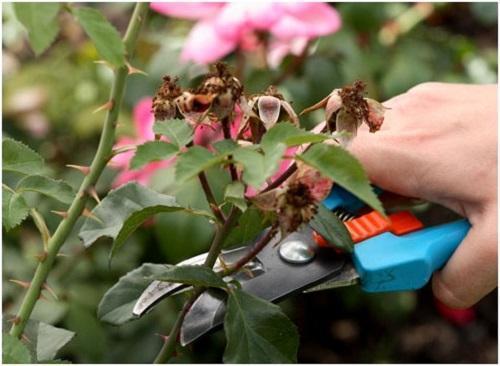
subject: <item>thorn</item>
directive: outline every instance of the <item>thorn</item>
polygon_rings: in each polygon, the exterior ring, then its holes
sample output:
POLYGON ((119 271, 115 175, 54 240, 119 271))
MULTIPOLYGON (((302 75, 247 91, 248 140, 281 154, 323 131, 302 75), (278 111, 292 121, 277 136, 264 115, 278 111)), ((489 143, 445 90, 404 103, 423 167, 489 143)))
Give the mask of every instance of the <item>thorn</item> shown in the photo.
POLYGON ((94 186, 90 187, 89 187, 87 191, 90 196, 99 204, 101 201, 98 195, 94 186))
POLYGON ((41 263, 45 261, 47 257, 48 253, 45 251, 43 251, 43 252, 36 255, 34 257, 41 263))
POLYGON ((125 63, 128 69, 128 75, 137 74, 141 74, 147 76, 148 76, 148 74, 142 70, 139 69, 132 66, 130 63, 127 62, 125 63))
POLYGON ((218 261, 219 261, 222 268, 226 271, 230 270, 228 265, 224 260, 220 254, 218 257, 218 261))
POLYGON ((242 267, 240 270, 244 273, 248 275, 250 278, 254 278, 255 277, 254 273, 250 269, 246 267, 242 267))
POLYGON ((83 213, 82 211, 82 216, 92 219, 102 224, 104 224, 102 220, 100 219, 87 208, 84 208, 83 213))
POLYGON ((64 219, 65 219, 69 216, 68 215, 67 211, 59 211, 51 210, 50 212, 62 217, 64 219))
POLYGON ((26 342, 31 344, 32 343, 28 337, 23 333, 21 337, 21 339, 25 341, 26 342))
POLYGON ((136 145, 128 144, 130 145, 126 145, 118 147, 112 150, 112 155, 113 157, 119 154, 124 153, 130 151, 134 151, 138 148, 137 147, 136 145))
POLYGON ((55 255, 58 257, 70 257, 70 255, 63 253, 59 253, 55 255))
POLYGON ((77 170, 81 172, 82 174, 87 175, 90 173, 90 167, 88 166, 84 166, 69 164, 67 164, 66 167, 72 168, 77 170))
POLYGON ((115 68, 112 64, 104 60, 97 60, 93 62, 96 64, 100 64, 106 66, 111 69, 114 70, 115 68))
POLYGON ((21 318, 19 316, 15 316, 7 320, 9 322, 15 325, 19 324, 21 322, 21 318))
POLYGON ((40 294, 38 298, 38 300, 43 300, 48 301, 50 300, 41 293, 40 294))
POLYGON ((29 288, 29 287, 31 283, 29 282, 18 280, 13 279, 9 279, 8 281, 18 285, 25 289, 29 288))
POLYGON ((43 286, 43 288, 49 292, 55 299, 55 300, 59 300, 59 299, 54 290, 46 283, 44 283, 43 286))
POLYGON ((121 167, 121 165, 120 164, 113 161, 109 161, 107 164, 108 167, 116 169, 120 169, 121 167))
POLYGON ((155 333, 155 335, 160 337, 163 341, 164 342, 166 343, 169 337, 165 335, 163 335, 159 333, 155 333))
POLYGON ((103 110, 111 110, 113 108, 113 104, 114 104, 112 100, 110 100, 99 107, 92 112, 92 113, 96 113, 103 110))

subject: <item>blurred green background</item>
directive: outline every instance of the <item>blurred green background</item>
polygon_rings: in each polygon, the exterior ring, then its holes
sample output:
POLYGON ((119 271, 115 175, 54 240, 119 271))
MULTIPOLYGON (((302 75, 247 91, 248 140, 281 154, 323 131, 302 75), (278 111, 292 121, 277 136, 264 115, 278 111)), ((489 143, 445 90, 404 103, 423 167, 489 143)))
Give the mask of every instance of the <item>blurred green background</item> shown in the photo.
MULTIPOLYGON (((259 92, 278 79, 279 89, 299 110, 323 98, 333 89, 361 78, 367 83, 370 96, 381 101, 403 92, 421 82, 432 81, 471 83, 497 83, 497 3, 429 3, 422 5, 403 3, 334 3, 344 21, 340 32, 315 41, 311 48, 312 54, 303 60, 288 56, 277 70, 269 70, 248 59, 243 78, 247 92, 259 92), (423 5, 426 16, 420 17, 423 5)), ((497 291, 475 306, 476 319, 461 327, 438 314, 429 287, 418 292, 369 295, 353 287, 329 292, 298 296, 283 303, 284 309, 299 327, 301 338, 299 361, 312 363, 359 362, 497 362, 497 291)), ((3 3, 3 134, 23 141, 43 155, 56 176, 67 180, 77 187, 81 179, 79 173, 66 169, 65 164, 89 164, 96 148, 103 116, 92 111, 106 100, 112 75, 105 66, 94 63, 98 55, 78 24, 67 14, 60 15, 61 33, 53 46, 39 58, 35 58, 26 41, 25 31, 14 17, 11 3, 3 3)), ((74 362, 95 363, 143 363, 152 361, 162 342, 158 334, 167 334, 182 298, 167 300, 142 319, 117 328, 96 320, 96 308, 104 292, 124 274, 144 262, 173 263, 206 250, 212 229, 206 222, 179 214, 166 214, 157 216, 154 225, 141 228, 130 240, 108 269, 108 243, 99 243, 84 251, 74 232, 62 249, 66 256, 60 257, 48 281, 60 298, 38 301, 33 318, 73 330, 78 334, 63 350, 61 356, 74 362)), ((153 95, 164 73, 178 75, 184 85, 207 70, 203 67, 179 62, 179 54, 193 22, 167 18, 152 12, 140 40, 134 66, 147 72, 148 76, 133 75, 129 80, 119 124, 119 135, 133 135, 132 108, 142 97, 153 95)), ((7 279, 30 280, 36 264, 34 257, 42 246, 33 222, 27 221, 22 226, 3 234, 3 314, 14 314, 21 300, 24 291, 7 279)), ((181 362, 220 362, 224 344, 223 333, 219 331, 186 348, 175 360, 181 362)), ((182 187, 174 187, 172 170, 157 173, 151 184, 154 189, 176 195, 181 202, 197 207, 206 205, 196 180, 182 187)), ((132 10, 133 3, 94 3, 120 31, 124 31, 132 10)), ((53 231, 60 219, 49 211, 64 208, 35 194, 32 198, 53 231)), ((96 188, 101 196, 105 194, 117 172, 108 168, 96 188)), ((213 170, 209 176, 219 198, 227 177, 213 170)), ((225 59, 233 67, 238 61, 234 54, 225 59)), ((303 124, 310 125, 320 116, 312 114, 303 124)))

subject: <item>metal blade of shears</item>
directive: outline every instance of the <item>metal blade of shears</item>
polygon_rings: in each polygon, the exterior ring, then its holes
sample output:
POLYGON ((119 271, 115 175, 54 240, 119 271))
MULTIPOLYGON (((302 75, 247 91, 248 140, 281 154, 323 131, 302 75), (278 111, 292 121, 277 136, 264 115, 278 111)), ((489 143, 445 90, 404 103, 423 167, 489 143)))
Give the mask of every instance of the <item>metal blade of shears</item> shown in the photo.
MULTIPOLYGON (((257 255, 256 260, 261 264, 263 272, 259 275, 253 277, 241 278, 244 272, 240 272, 233 278, 239 281, 243 290, 268 301, 278 301, 293 294, 337 276, 343 273, 346 266, 346 257, 338 255, 328 249, 317 247, 312 238, 312 229, 306 225, 303 229, 286 237, 279 246, 283 246, 292 243, 304 243, 316 249, 315 255, 308 263, 293 263, 284 259, 279 253, 279 249, 274 247, 272 242, 257 255)), ((182 345, 186 345, 223 323, 225 311, 225 294, 219 290, 208 290, 201 295, 192 306, 186 316, 181 329, 180 340, 182 345)), ((275 243, 280 239, 276 238, 275 243)))

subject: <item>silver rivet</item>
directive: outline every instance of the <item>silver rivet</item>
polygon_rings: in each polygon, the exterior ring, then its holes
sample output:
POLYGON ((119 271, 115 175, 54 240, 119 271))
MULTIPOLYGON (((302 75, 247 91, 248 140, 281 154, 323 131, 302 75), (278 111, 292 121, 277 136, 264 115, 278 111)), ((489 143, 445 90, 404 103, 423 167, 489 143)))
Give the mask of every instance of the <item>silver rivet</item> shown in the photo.
POLYGON ((279 252, 280 257, 284 260, 290 263, 299 264, 306 263, 310 261, 314 258, 315 254, 314 250, 306 243, 302 241, 298 240, 290 240, 280 245, 279 252))

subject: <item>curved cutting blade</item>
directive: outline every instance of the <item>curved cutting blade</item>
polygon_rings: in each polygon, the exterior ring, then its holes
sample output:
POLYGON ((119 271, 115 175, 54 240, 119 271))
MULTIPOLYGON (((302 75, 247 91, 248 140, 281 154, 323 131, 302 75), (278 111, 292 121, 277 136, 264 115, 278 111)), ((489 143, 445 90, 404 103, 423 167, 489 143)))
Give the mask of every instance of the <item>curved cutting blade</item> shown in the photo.
MULTIPOLYGON (((304 264, 290 263, 281 258, 278 252, 278 247, 274 246, 280 239, 276 238, 255 257, 263 268, 258 276, 243 278, 245 272, 238 272, 234 278, 239 281, 243 290, 269 301, 278 301, 294 293, 299 292, 335 276, 341 272, 346 262, 345 257, 336 255, 332 250, 319 248, 313 261, 304 264)), ((181 329, 180 339, 183 346, 188 344, 223 323, 225 312, 225 298, 222 292, 214 290, 208 290, 199 297, 187 313, 181 329)), ((312 241, 312 230, 309 226, 300 231, 289 235, 280 245, 289 241, 301 241, 316 246, 312 241)), ((233 262, 224 256, 224 261, 228 263, 233 262)))

